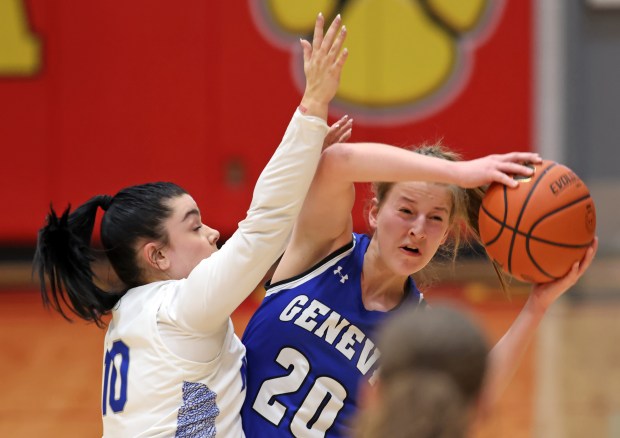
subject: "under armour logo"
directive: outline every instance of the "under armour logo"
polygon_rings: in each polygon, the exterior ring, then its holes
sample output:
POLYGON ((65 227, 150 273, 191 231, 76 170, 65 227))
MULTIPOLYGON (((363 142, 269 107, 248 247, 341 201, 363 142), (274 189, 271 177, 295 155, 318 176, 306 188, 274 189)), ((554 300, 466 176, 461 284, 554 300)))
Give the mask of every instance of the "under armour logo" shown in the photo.
POLYGON ((334 275, 336 275, 336 274, 340 276, 340 282, 343 283, 348 280, 348 274, 346 274, 343 276, 341 272, 342 268, 341 266, 337 266, 339 267, 333 271, 334 275))

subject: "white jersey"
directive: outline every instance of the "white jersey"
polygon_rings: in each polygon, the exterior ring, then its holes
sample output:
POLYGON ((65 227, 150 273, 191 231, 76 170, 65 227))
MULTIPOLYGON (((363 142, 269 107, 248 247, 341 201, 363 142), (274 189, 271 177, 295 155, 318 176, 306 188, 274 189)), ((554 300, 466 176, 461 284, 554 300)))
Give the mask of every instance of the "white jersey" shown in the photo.
POLYGON ((115 306, 105 339, 102 387, 102 408, 104 437, 243 437, 240 412, 245 396, 245 349, 234 333, 230 315, 253 290, 284 250, 318 163, 327 126, 323 119, 304 116, 297 110, 279 147, 257 182, 247 217, 239 224, 239 228, 220 250, 201 262, 186 279, 152 283, 129 290, 115 306))
POLYGON ((228 319, 222 352, 209 362, 201 363, 182 358, 173 353, 163 341, 158 328, 158 313, 165 312, 179 290, 178 280, 154 283, 130 290, 121 300, 121 305, 116 308, 105 339, 105 346, 102 413, 104 420, 104 434, 111 437, 174 436, 182 437, 191 436, 211 437, 220 431, 220 436, 242 436, 241 427, 237 420, 245 395, 241 372, 246 351, 234 333, 232 322, 228 319))

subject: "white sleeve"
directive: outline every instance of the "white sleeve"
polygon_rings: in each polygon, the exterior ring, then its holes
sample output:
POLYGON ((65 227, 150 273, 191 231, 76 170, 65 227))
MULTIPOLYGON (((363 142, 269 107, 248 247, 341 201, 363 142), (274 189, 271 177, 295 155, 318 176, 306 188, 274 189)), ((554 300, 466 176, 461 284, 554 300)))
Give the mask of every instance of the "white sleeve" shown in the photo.
POLYGON ((318 164, 324 139, 328 129, 326 122, 320 118, 302 115, 297 109, 279 146, 260 176, 254 189, 253 198, 246 217, 239 225, 238 229, 218 252, 201 262, 182 283, 172 310, 177 317, 177 323, 187 331, 207 333, 217 330, 226 322, 231 314, 254 289, 285 248, 318 164))

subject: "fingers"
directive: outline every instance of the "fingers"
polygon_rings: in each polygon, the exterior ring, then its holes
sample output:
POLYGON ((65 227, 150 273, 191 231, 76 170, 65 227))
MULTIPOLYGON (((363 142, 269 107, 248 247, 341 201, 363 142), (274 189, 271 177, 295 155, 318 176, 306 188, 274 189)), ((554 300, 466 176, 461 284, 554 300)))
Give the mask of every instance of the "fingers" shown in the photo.
POLYGON ((303 53, 304 65, 308 63, 310 61, 312 53, 312 47, 310 43, 306 40, 304 39, 300 39, 300 43, 302 47, 303 53))
POLYGON ((592 244, 588 249, 582 260, 574 263, 571 267, 569 271, 565 276, 557 281, 562 284, 567 288, 573 286, 586 271, 592 263, 598 247, 598 239, 596 236, 592 244))
POLYGON ((346 130, 351 128, 352 127, 353 119, 350 119, 348 115, 344 115, 342 118, 335 122, 332 126, 332 128, 334 128, 335 135, 340 135, 346 130))
POLYGON ((497 170, 496 174, 495 175, 494 181, 505 185, 509 187, 514 188, 518 187, 519 184, 517 180, 516 180, 511 176, 507 174, 500 170, 497 170))
POLYGON ((580 264, 579 262, 575 262, 571 267, 571 268, 568 274, 565 278, 569 279, 569 286, 570 286, 574 285, 577 280, 579 276, 579 270, 580 264))
POLYGON ((532 292, 542 304, 545 309, 559 297, 577 283, 577 282, 589 267, 596 253, 598 246, 598 238, 595 237, 593 242, 580 262, 575 262, 564 276, 554 281, 547 283, 541 283, 534 285, 532 292))
POLYGON ((349 140, 352 134, 352 129, 348 129, 338 138, 337 143, 343 143, 349 140))
POLYGON ((324 42, 324 46, 329 48, 328 57, 331 59, 335 58, 341 51, 347 34, 346 26, 343 25, 337 33, 337 36, 335 40, 331 45, 328 45, 327 38, 324 42))
POLYGON ((503 184, 504 184, 509 187, 514 188, 518 187, 519 183, 518 181, 511 177, 506 175, 504 175, 503 178, 504 179, 503 184))
POLYGON ((514 177, 515 175, 530 176, 534 174, 534 169, 523 164, 525 162, 536 159, 537 154, 525 153, 510 153, 499 157, 499 161, 493 160, 493 165, 499 173, 495 180, 509 187, 515 188, 520 184, 514 177))
POLYGON ((583 259, 578 263, 579 267, 578 273, 579 277, 588 269, 592 262, 594 258, 598 248, 598 237, 595 237, 593 242, 586 252, 583 259))
POLYGON ((353 120, 348 118, 347 114, 337 122, 337 128, 334 132, 334 143, 340 143, 345 142, 351 137, 353 120))
POLYGON ((349 115, 345 115, 331 126, 329 129, 324 142, 324 148, 334 144, 339 143, 346 142, 350 138, 352 131, 352 127, 353 119, 349 119, 349 115))
POLYGON ((530 152, 512 152, 500 156, 509 161, 525 163, 527 162, 532 163, 538 163, 542 162, 542 159, 538 153, 530 152))
POLYGON ((324 16, 320 13, 315 24, 315 31, 311 45, 305 40, 300 40, 304 56, 304 70, 306 81, 306 86, 302 102, 307 114, 326 119, 328 105, 335 95, 337 91, 343 66, 348 54, 347 50, 342 48, 346 33, 344 25, 341 29, 341 15, 336 16, 326 33, 324 33, 324 16))
POLYGON ((337 60, 336 61, 336 67, 337 65, 339 71, 341 71, 343 67, 348 56, 348 49, 346 48, 341 51, 339 56, 337 60))
POLYGON ((331 126, 340 127, 349 121, 353 120, 348 119, 349 115, 345 115, 342 117, 331 126))
POLYGON ((312 47, 316 49, 321 47, 323 40, 324 18, 322 14, 323 13, 319 13, 316 20, 314 32, 313 37, 312 47))
POLYGON ((315 49, 322 49, 326 53, 330 52, 331 49, 337 36, 342 39, 343 32, 346 33, 346 30, 343 25, 341 32, 338 32, 341 22, 341 17, 339 13, 334 19, 331 24, 327 32, 324 37, 320 46, 314 46, 315 49))
POLYGON ((507 162, 498 164, 498 169, 505 173, 515 175, 531 176, 535 172, 532 168, 519 163, 513 162, 507 162))

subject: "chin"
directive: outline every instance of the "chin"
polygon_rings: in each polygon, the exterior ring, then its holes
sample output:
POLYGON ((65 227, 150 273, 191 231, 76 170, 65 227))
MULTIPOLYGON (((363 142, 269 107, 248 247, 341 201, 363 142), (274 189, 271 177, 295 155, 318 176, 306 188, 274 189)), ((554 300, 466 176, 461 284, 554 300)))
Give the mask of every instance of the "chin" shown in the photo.
POLYGON ((419 260, 418 262, 412 263, 407 264, 403 269, 405 275, 409 276, 418 272, 425 268, 428 264, 430 262, 426 261, 423 261, 419 260))

